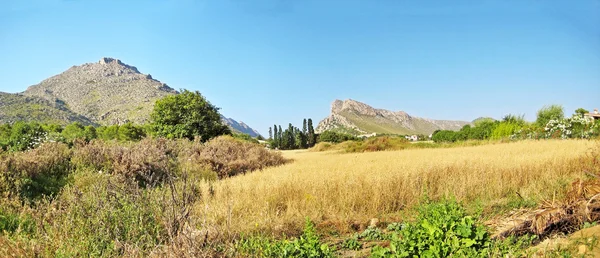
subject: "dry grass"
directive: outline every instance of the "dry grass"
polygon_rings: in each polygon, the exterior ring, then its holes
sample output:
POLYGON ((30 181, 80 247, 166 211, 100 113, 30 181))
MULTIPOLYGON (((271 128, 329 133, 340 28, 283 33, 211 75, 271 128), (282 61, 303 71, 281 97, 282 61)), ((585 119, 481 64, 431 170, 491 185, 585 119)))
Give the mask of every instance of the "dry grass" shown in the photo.
POLYGON ((219 232, 291 234, 298 232, 305 217, 309 217, 323 227, 327 225, 338 231, 350 230, 358 224, 367 223, 371 217, 386 218, 416 205, 425 193, 434 199, 450 194, 460 201, 471 202, 477 201, 488 207, 501 203, 517 193, 524 198, 537 200, 546 199, 561 193, 572 180, 583 175, 583 168, 590 158, 585 156, 596 143, 592 141, 562 140, 543 141, 525 141, 513 143, 443 149, 412 149, 408 150, 345 154, 326 152, 313 152, 299 151, 285 152, 284 156, 296 160, 290 164, 211 183, 203 187, 205 198, 196 204, 195 215, 215 227, 219 232))

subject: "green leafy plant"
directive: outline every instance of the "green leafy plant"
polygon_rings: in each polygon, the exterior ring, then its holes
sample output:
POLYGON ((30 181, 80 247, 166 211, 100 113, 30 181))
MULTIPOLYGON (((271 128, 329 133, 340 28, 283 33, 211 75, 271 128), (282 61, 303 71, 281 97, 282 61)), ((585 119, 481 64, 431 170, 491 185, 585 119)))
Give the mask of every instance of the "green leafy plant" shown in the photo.
POLYGON ((477 223, 473 217, 467 215, 464 209, 455 201, 444 201, 436 203, 427 203, 420 208, 417 220, 413 223, 409 223, 397 234, 393 234, 389 248, 377 247, 372 250, 372 256, 377 257, 385 257, 389 256, 402 257, 437 257, 460 256, 478 256, 487 252, 491 242, 488 234, 485 228, 477 223))
POLYGON ((353 250, 359 250, 362 248, 362 244, 359 241, 357 236, 356 235, 352 237, 344 240, 342 243, 342 248, 353 250))
POLYGON ((258 237, 251 238, 242 240, 237 244, 237 248, 244 254, 252 254, 261 257, 333 257, 334 253, 332 249, 329 245, 320 242, 320 240, 313 223, 307 217, 304 228, 303 233, 299 238, 290 241, 286 240, 279 241, 258 237))
POLYGON ((359 240, 360 239, 369 240, 383 240, 387 238, 387 237, 384 232, 380 229, 375 227, 370 227, 358 235, 359 240))

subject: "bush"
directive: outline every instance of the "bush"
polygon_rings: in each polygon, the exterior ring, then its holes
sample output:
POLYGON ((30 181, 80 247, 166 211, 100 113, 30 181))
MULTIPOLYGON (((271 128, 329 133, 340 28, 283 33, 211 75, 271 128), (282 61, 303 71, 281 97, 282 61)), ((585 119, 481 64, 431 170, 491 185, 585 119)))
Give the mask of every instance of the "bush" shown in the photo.
POLYGON ((66 144, 58 143, 45 143, 36 149, 25 152, 11 153, 0 157, 0 193, 6 197, 10 198, 19 197, 23 199, 32 201, 44 196, 55 196, 67 182, 67 178, 72 169, 70 164, 72 153, 66 144))
POLYGON ((487 232, 484 226, 478 224, 474 218, 467 215, 464 209, 456 201, 443 201, 438 203, 427 203, 420 208, 417 220, 413 223, 409 223, 397 234, 393 234, 391 243, 389 248, 378 247, 373 249, 372 255, 375 257, 385 257, 390 255, 394 255, 398 257, 446 257, 451 256, 466 257, 485 256, 489 251, 491 241, 487 232))
POLYGON ((500 122, 493 131, 491 137, 491 138, 496 140, 508 138, 515 134, 517 132, 521 129, 521 126, 515 123, 509 122, 500 122))
POLYGON ((186 154, 191 161, 197 164, 206 164, 212 171, 216 172, 219 178, 223 178, 233 176, 239 174, 262 169, 267 167, 280 165, 287 162, 280 153, 269 151, 260 145, 241 140, 236 139, 230 136, 222 136, 211 140, 202 146, 196 143, 194 148, 191 149, 191 153, 186 154))
POLYGON ((88 144, 76 147, 73 159, 74 165, 79 168, 90 168, 96 171, 104 172, 118 175, 127 180, 135 180, 141 187, 154 186, 161 183, 168 175, 177 172, 177 152, 167 139, 152 139, 148 138, 139 142, 119 145, 115 143, 108 143, 100 141, 93 141, 88 144))
POLYGON ((351 141, 346 142, 341 144, 346 144, 344 147, 344 151, 349 153, 358 152, 369 152, 389 150, 398 150, 407 148, 410 144, 407 139, 403 137, 391 136, 383 136, 379 137, 366 138, 366 140, 357 142, 351 141))
POLYGON ((0 236, 2 233, 7 234, 19 233, 32 234, 35 230, 35 223, 30 216, 24 215, 26 216, 20 216, 17 214, 8 211, 3 208, 0 208, 0 236))
POLYGON ((261 238, 242 239, 237 245, 237 249, 241 251, 242 253, 255 255, 259 257, 333 257, 334 255, 333 250, 326 244, 322 244, 312 222, 307 218, 302 235, 297 239, 291 241, 285 240, 281 241, 277 241, 261 238))
POLYGON ((549 106, 545 106, 537 112, 537 116, 536 123, 542 127, 547 125, 550 120, 560 120, 564 118, 564 108, 560 105, 551 105, 549 106))
POLYGON ((39 210, 45 210, 44 220, 45 224, 44 237, 44 243, 46 251, 53 255, 65 257, 90 256, 122 256, 128 253, 137 253, 142 256, 146 255, 157 246, 167 242, 166 227, 157 220, 160 202, 151 192, 111 179, 110 175, 94 173, 80 173, 73 185, 66 188, 57 201, 41 206, 39 210))
POLYGON ((448 130, 441 130, 434 134, 433 133, 432 140, 435 142, 452 142, 456 141, 456 132, 448 130))
POLYGON ((353 136, 349 134, 342 133, 331 131, 325 131, 318 135, 318 141, 316 142, 323 142, 340 143, 346 141, 351 141, 358 140, 358 138, 353 136))

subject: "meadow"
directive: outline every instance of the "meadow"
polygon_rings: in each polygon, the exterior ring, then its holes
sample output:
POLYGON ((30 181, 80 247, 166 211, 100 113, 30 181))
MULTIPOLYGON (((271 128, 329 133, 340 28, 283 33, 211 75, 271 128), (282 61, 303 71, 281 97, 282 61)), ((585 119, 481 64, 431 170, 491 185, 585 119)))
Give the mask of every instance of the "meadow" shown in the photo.
MULTIPOLYGON (((524 205, 531 205, 548 198, 559 198, 567 186, 576 178, 585 176, 584 169, 593 159, 592 151, 597 142, 584 140, 549 140, 545 141, 526 141, 469 147, 429 149, 415 149, 361 153, 286 151, 283 156, 295 160, 289 164, 211 183, 212 194, 197 203, 195 211, 198 217, 205 219, 219 231, 280 236, 297 234, 301 230, 305 217, 311 218, 321 229, 334 234, 342 234, 364 229, 374 217, 383 222, 401 221, 406 211, 410 211, 425 196, 432 199, 452 197, 459 201, 482 209, 485 215, 489 216, 524 205)), ((208 182, 201 189, 209 189, 208 182)))

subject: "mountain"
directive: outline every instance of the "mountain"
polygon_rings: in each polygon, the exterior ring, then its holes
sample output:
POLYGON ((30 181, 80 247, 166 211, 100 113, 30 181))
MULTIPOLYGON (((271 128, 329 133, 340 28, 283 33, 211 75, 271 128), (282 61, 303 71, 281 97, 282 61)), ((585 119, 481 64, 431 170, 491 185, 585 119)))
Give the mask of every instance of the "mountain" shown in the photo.
POLYGON ((222 121, 231 128, 234 132, 247 134, 251 136, 252 137, 257 137, 261 134, 259 132, 253 129, 247 125, 243 122, 242 121, 238 122, 236 120, 222 116, 221 117, 222 121))
MULTIPOLYGON (((149 74, 141 74, 135 66, 128 65, 117 59, 105 57, 94 63, 88 63, 77 66, 73 66, 64 72, 44 80, 38 84, 28 87, 26 91, 16 94, 0 93, 0 122, 9 122, 20 120, 46 122, 68 123, 77 121, 86 124, 99 124, 103 125, 120 124, 127 122, 143 123, 149 120, 155 101, 165 96, 179 93, 166 84, 155 79, 149 74)), ((257 135, 256 131, 243 123, 239 123, 233 119, 222 117, 224 123, 228 125, 232 130, 257 135)))
POLYGON ((117 124, 127 122, 142 123, 147 121, 155 101, 170 94, 176 94, 175 90, 148 75, 140 73, 136 67, 127 65, 117 59, 109 58, 102 58, 98 63, 88 63, 78 66, 74 66, 62 73, 44 80, 40 83, 29 87, 22 95, 42 98, 52 102, 61 101, 67 105, 71 111, 86 117, 92 121, 101 124, 117 124))
POLYGON ((465 121, 436 120, 411 116, 405 112, 401 111, 391 111, 383 109, 376 109, 364 103, 349 99, 344 101, 336 100, 331 104, 331 114, 320 122, 315 130, 318 133, 328 130, 340 131, 357 135, 361 134, 376 133, 399 134, 430 134, 436 130, 457 130, 470 123, 465 121))

